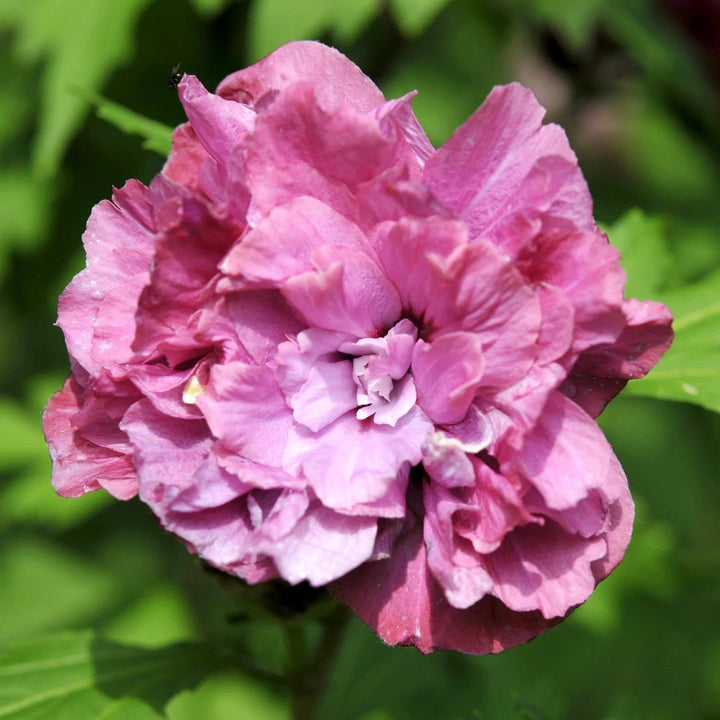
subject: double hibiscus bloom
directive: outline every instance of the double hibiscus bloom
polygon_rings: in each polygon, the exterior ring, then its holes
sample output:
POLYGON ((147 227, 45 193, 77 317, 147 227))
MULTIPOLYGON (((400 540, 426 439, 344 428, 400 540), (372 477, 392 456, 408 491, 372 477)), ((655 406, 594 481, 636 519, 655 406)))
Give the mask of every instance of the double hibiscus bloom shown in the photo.
POLYGON ((177 87, 189 122, 176 129, 169 161, 148 187, 132 180, 93 210, 84 238, 88 263, 60 298, 59 319, 72 361, 72 375, 48 405, 43 422, 54 462, 53 483, 60 495, 73 496, 101 488, 124 500, 138 494, 167 529, 215 567, 254 583, 277 578, 326 586, 389 643, 487 654, 529 640, 581 604, 621 559, 630 537, 634 510, 623 471, 594 419, 630 378, 643 376, 671 343, 670 314, 660 303, 625 300, 618 254, 594 223, 589 191, 561 127, 541 124, 544 112, 530 91, 514 84, 498 88, 438 151, 432 147, 411 110, 411 95, 387 102, 375 85, 341 54, 320 44, 303 42, 284 46, 265 59, 224 79, 214 95, 189 75, 177 87))

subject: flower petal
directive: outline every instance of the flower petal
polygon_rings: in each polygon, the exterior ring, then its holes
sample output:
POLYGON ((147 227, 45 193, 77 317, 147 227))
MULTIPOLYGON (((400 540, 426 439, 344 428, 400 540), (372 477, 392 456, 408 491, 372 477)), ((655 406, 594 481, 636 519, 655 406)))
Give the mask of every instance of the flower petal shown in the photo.
POLYGON ((295 275, 313 270, 312 255, 314 250, 324 245, 350 246, 362 251, 368 248, 368 243, 360 229, 328 206, 311 197, 302 196, 293 199, 285 205, 276 208, 242 239, 230 252, 221 265, 221 270, 228 275, 238 279, 237 283, 227 283, 223 287, 258 285, 268 287, 280 287, 284 281, 295 275))
POLYGON ((389 558, 364 564, 330 585, 331 592, 340 600, 345 603, 387 643, 393 645, 412 645, 425 654, 440 649, 451 649, 474 654, 495 653, 528 641, 548 628, 557 621, 544 619, 540 612, 517 613, 510 610, 494 597, 487 597, 467 609, 456 609, 448 603, 439 584, 429 571, 421 523, 409 520, 404 531, 396 540, 389 558))
POLYGON ((296 41, 285 44, 257 63, 229 75, 218 85, 217 94, 224 98, 255 106, 263 100, 270 101, 282 91, 299 82, 311 82, 317 85, 323 101, 339 105, 348 105, 362 111, 370 110, 384 102, 384 97, 375 84, 357 66, 336 50, 320 43, 308 41, 296 41))
POLYGON ((404 486, 399 480, 399 474, 404 467, 420 462, 422 442, 433 427, 420 408, 415 407, 393 426, 376 424, 370 420, 359 421, 351 414, 346 414, 316 434, 301 425, 294 425, 289 433, 284 465, 288 472, 295 474, 302 472, 325 506, 344 512, 363 512, 361 506, 382 501, 387 503, 389 516, 401 516, 404 508, 404 486))
POLYGON ((564 132, 558 125, 541 125, 545 112, 531 91, 515 83, 493 89, 483 104, 427 162, 424 174, 425 181, 441 201, 464 219, 468 226, 471 238, 485 237, 492 239, 492 227, 513 205, 513 201, 532 169, 541 158, 559 158, 565 161, 561 172, 571 174, 565 191, 558 208, 578 230, 594 229, 591 199, 584 180, 577 168, 577 160, 569 145, 564 132))
POLYGON ((373 551, 377 529, 377 520, 372 517, 342 515, 320 505, 305 514, 298 522, 292 532, 277 542, 272 556, 282 576, 293 584, 306 580, 314 586, 324 585, 340 577, 369 559, 373 551))
POLYGON ((442 335, 427 343, 420 339, 416 344, 413 353, 412 370, 420 405, 429 417, 437 424, 447 425, 460 422, 466 415, 477 390, 482 382, 485 365, 482 348, 482 340, 478 335, 466 332, 456 332, 442 335))
POLYGON ((394 325, 401 311, 400 302, 396 291, 376 263, 363 253, 347 248, 340 250, 327 245, 313 252, 313 262, 319 270, 294 276, 287 281, 282 291, 283 295, 299 316, 310 326, 354 334, 358 337, 375 336, 394 325))
MULTIPOLYGON (((43 428, 53 462, 52 483, 57 493, 65 497, 76 497, 102 487, 119 499, 128 499, 137 495, 137 479, 131 455, 90 441, 77 431, 75 423, 83 402, 89 402, 83 390, 71 376, 65 383, 63 389, 52 397, 43 415, 43 428)), ((116 435, 122 435, 115 424, 116 435)))
POLYGON ((595 588, 596 581, 591 569, 592 563, 605 557, 608 551, 604 537, 586 539, 566 532, 550 520, 542 526, 531 524, 517 529, 507 536, 500 548, 484 559, 485 565, 493 580, 493 593, 509 608, 516 611, 540 610, 545 618, 550 619, 564 616, 572 609, 586 600, 595 588))
POLYGON ((255 462, 272 466, 280 466, 289 431, 293 423, 290 409, 278 387, 272 370, 265 366, 250 366, 240 362, 233 362, 225 365, 216 365, 212 368, 206 391, 196 399, 197 405, 201 410, 213 435, 221 440, 224 446, 255 462))
POLYGON ((614 456, 608 443, 599 427, 585 412, 558 392, 552 392, 533 431, 527 435, 524 446, 518 455, 518 464, 525 476, 538 490, 549 507, 559 510, 564 510, 574 506, 586 497, 591 490, 606 479, 611 460, 614 456))

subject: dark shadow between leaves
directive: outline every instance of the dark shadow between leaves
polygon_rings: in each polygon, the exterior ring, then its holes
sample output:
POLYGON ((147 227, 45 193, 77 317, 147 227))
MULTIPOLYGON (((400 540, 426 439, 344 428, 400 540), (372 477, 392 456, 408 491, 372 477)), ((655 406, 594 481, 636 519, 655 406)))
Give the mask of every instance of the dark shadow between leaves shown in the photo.
POLYGON ((193 689, 210 673, 228 666, 231 660, 229 655, 209 646, 196 643, 185 643, 154 649, 125 645, 97 638, 92 643, 90 652, 94 669, 95 687, 109 697, 119 700, 126 698, 140 700, 162 714, 167 703, 181 691, 193 689))

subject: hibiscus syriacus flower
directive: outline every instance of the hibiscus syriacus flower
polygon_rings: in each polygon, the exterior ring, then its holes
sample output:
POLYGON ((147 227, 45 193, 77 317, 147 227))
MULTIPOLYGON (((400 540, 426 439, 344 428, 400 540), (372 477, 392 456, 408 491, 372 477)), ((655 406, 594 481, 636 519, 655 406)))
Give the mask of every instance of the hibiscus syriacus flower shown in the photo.
POLYGON ((443 147, 434 150, 411 111, 411 95, 389 102, 349 59, 322 44, 288 44, 255 65, 230 75, 210 94, 194 76, 184 76, 177 89, 189 122, 176 129, 169 161, 148 187, 132 180, 93 210, 84 238, 88 264, 59 299, 59 320, 72 360, 72 375, 48 405, 43 422, 54 462, 53 483, 60 495, 73 496, 101 488, 124 500, 138 494, 167 529, 213 566, 254 584, 276 578, 328 587, 387 642, 486 654, 526 641, 568 615, 621 560, 631 533, 633 506, 622 469, 594 419, 630 378, 643 376, 671 343, 670 314, 661 304, 624 299, 619 255, 593 221, 590 194, 562 128, 542 124, 544 111, 530 91, 518 85, 498 86, 443 147))

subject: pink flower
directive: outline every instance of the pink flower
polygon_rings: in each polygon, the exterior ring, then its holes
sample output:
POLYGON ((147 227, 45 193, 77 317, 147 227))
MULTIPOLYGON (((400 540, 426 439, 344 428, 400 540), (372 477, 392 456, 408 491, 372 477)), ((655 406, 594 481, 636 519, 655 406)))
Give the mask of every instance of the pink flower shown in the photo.
POLYGON ((388 102, 362 72, 339 53, 314 42, 289 43, 259 63, 226 78, 212 95, 191 75, 181 81, 178 94, 190 121, 176 130, 170 160, 148 188, 132 180, 93 210, 84 238, 88 264, 60 298, 59 319, 72 360, 72 376, 49 404, 43 420, 54 463, 53 484, 61 495, 74 496, 102 487, 122 500, 138 493, 167 530, 216 567, 254 583, 274 578, 328 586, 388 643, 488 654, 528 640, 573 611, 620 561, 630 538, 633 508, 624 473, 593 419, 626 382, 649 371, 671 342, 670 313, 660 304, 624 299, 619 255, 593 221, 589 191, 561 127, 541 124, 544 112, 530 91, 517 85, 498 87, 443 147, 434 151, 411 111, 411 95, 388 102))

